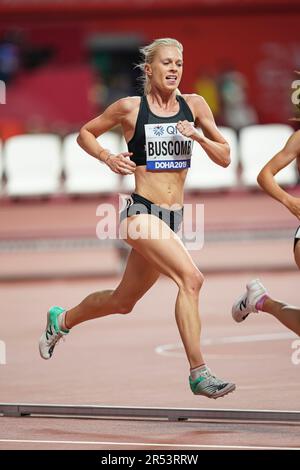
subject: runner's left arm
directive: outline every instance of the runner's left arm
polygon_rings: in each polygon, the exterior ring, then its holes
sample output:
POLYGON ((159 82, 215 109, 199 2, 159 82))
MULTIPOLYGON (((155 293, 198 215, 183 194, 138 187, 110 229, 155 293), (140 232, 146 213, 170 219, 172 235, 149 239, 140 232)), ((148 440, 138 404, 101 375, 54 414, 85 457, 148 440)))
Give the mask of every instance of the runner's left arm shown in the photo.
POLYGON ((191 138, 199 143, 213 162, 223 167, 227 167, 230 163, 230 149, 229 145, 217 128, 215 122, 213 115, 206 101, 200 95, 191 95, 195 120, 195 127, 187 121, 179 121, 177 126, 179 131, 184 135, 191 138), (199 126, 203 132, 203 136, 197 129, 199 126))

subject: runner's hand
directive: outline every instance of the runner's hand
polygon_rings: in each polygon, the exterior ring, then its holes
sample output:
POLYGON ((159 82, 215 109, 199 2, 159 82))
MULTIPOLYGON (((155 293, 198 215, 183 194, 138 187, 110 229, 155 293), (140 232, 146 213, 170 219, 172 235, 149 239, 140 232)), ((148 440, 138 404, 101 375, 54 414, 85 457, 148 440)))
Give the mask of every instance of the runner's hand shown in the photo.
POLYGON ((186 120, 182 121, 179 121, 177 124, 177 128, 178 130, 183 136, 194 139, 195 137, 198 133, 193 124, 186 120))
POLYGON ((300 220, 300 198, 294 197, 295 196, 290 196, 286 205, 290 212, 300 220))
POLYGON ((110 155, 105 162, 113 172, 123 175, 133 174, 135 172, 136 164, 128 158, 134 154, 131 152, 122 152, 122 153, 115 155, 110 155))

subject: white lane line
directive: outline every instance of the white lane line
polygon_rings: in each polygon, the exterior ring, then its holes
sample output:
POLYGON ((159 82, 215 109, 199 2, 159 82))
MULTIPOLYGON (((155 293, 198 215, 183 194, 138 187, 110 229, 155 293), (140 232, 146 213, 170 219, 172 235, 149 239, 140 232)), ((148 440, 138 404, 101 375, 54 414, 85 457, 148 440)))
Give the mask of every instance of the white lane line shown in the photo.
POLYGON ((177 444, 159 443, 127 442, 122 442, 100 441, 76 441, 54 440, 38 440, 6 439, 0 439, 0 442, 7 443, 20 443, 37 444, 41 444, 84 445, 94 445, 127 446, 158 447, 184 448, 209 449, 244 449, 265 450, 269 449, 276 450, 300 450, 300 447, 286 447, 264 446, 252 446, 230 445, 216 445, 184 444, 179 443, 177 444))
MULTIPOLYGON (((261 334, 239 336, 234 336, 214 338, 203 338, 201 342, 205 346, 215 345, 245 343, 257 342, 274 341, 282 340, 291 339, 298 337, 294 333, 288 332, 283 332, 279 333, 261 334)), ((181 357, 183 352, 183 348, 182 344, 178 343, 179 344, 168 344, 157 346, 154 351, 159 354, 168 356, 169 355, 181 357)))
MULTIPOLYGON (((239 392, 241 390, 272 390, 282 388, 286 389, 286 385, 285 383, 281 384, 274 382, 275 383, 270 383, 264 384, 260 383, 255 385, 239 385, 238 388, 239 392)), ((288 382, 288 387, 290 391, 291 388, 295 388, 299 389, 299 382, 288 382)))

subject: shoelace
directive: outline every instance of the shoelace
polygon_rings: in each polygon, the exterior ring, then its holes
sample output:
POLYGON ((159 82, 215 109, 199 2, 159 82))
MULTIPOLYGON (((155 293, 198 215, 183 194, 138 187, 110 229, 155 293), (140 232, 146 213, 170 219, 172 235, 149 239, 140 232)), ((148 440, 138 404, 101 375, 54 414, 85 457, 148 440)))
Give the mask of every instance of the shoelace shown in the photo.
POLYGON ((209 381, 211 384, 211 382, 215 382, 217 384, 221 384, 225 382, 223 379, 220 379, 213 375, 210 369, 208 367, 204 372, 204 374, 209 381))

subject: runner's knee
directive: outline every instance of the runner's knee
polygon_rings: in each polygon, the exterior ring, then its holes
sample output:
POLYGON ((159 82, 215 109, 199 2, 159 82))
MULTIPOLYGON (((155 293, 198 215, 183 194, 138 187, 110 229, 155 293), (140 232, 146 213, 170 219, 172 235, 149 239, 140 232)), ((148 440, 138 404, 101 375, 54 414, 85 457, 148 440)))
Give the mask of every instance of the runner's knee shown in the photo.
POLYGON ((193 294, 198 294, 201 288, 204 281, 204 278, 201 272, 196 268, 193 269, 182 274, 179 284, 179 288, 189 292, 193 294))
POLYGON ((116 312, 116 313, 123 314, 128 314, 132 311, 134 307, 136 302, 134 301, 127 301, 129 300, 123 301, 122 300, 117 303, 116 312))

